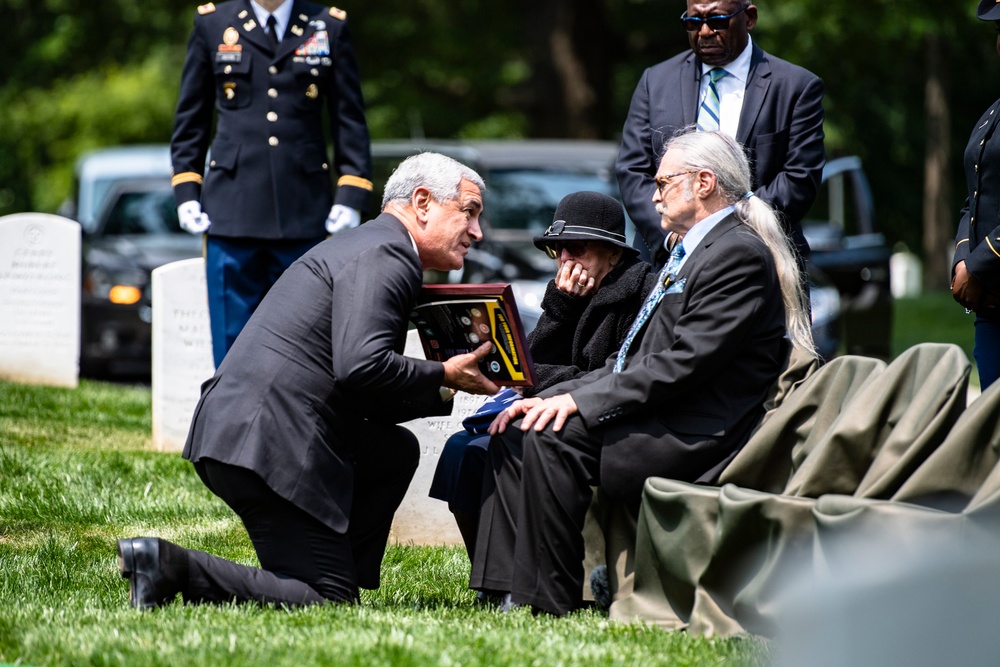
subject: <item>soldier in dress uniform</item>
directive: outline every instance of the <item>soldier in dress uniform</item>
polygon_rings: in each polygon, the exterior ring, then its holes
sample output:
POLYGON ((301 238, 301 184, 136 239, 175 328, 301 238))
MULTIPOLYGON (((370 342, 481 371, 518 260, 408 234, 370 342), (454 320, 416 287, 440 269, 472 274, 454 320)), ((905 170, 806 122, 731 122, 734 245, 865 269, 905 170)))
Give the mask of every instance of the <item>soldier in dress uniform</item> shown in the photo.
POLYGON ((370 145, 358 70, 345 11, 300 0, 234 0, 198 7, 185 60, 171 146, 173 184, 181 226, 191 233, 206 233, 205 256, 214 359, 217 367, 270 286, 293 261, 327 235, 358 225, 362 212, 368 208, 372 188, 370 145), (326 108, 335 159, 331 162, 324 135, 323 115, 326 108), (331 169, 338 177, 335 197, 331 169))

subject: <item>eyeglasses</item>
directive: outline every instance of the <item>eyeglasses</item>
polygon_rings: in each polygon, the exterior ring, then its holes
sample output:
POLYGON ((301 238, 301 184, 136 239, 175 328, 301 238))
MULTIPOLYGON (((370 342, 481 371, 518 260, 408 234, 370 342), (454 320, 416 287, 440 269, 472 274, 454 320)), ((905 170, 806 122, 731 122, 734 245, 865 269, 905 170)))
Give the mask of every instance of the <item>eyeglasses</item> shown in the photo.
POLYGON ((665 189, 673 179, 679 176, 695 173, 699 170, 689 170, 657 177, 656 176, 655 181, 659 195, 662 197, 665 189))
POLYGON ((562 250, 565 249, 571 257, 578 258, 584 255, 587 251, 588 242, 581 240, 573 240, 571 241, 555 241, 545 247, 546 253, 552 258, 556 259, 562 254, 562 250))
POLYGON ((750 7, 749 3, 732 14, 711 16, 706 18, 686 16, 687 12, 682 13, 680 19, 683 24, 685 29, 689 32, 696 32, 700 31, 703 24, 707 24, 710 30, 714 32, 723 31, 729 29, 731 19, 743 12, 750 7))

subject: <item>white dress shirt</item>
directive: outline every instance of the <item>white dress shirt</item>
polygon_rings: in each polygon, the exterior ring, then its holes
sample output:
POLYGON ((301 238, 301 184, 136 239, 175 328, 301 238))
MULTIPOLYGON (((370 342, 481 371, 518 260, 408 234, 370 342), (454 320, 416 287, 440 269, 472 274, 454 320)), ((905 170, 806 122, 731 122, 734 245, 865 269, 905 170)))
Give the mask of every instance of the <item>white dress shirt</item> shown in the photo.
MULTIPOLYGON (((290 21, 293 5, 292 0, 286 0, 273 12, 276 22, 276 38, 280 41, 284 35, 286 29, 290 21)), ((272 14, 258 4, 253 0, 251 0, 251 6, 257 19, 259 26, 266 31, 267 19, 272 14)))

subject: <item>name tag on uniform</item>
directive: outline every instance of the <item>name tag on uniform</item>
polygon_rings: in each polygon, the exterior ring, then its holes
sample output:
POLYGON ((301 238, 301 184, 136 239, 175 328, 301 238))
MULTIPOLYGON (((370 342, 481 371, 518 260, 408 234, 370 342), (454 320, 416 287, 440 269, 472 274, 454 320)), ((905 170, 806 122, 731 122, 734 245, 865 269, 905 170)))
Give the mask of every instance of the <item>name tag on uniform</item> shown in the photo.
POLYGON ((242 55, 242 45, 236 44, 219 44, 215 59, 216 63, 240 63, 242 55))
POLYGON ((328 31, 322 30, 315 33, 311 36, 295 50, 295 56, 329 56, 330 52, 328 31))

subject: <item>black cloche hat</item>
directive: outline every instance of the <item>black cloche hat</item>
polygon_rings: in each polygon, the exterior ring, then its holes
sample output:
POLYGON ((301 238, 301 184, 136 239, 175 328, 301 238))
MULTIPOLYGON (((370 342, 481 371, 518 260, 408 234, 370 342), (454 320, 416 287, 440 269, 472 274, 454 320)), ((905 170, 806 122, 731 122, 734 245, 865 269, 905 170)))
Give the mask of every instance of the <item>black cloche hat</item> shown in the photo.
POLYGON ((625 234, 625 217, 621 203, 612 197, 597 192, 583 191, 570 194, 564 197, 557 206, 552 224, 542 235, 533 237, 534 245, 542 251, 552 243, 574 240, 606 242, 637 255, 636 249, 627 244, 625 234))
POLYGON ((977 9, 977 15, 979 19, 986 21, 993 21, 1000 20, 1000 1, 996 0, 981 0, 977 9))

